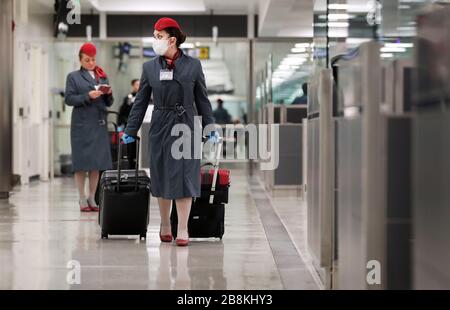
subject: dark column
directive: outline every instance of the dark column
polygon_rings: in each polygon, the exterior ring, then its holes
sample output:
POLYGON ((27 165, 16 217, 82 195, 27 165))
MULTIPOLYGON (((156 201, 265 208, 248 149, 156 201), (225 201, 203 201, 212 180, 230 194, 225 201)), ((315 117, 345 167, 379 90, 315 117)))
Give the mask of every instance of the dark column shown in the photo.
POLYGON ((11 187, 12 171, 12 121, 13 87, 13 10, 13 0, 0 0, 0 68, 2 68, 0 72, 0 199, 8 198, 11 187))

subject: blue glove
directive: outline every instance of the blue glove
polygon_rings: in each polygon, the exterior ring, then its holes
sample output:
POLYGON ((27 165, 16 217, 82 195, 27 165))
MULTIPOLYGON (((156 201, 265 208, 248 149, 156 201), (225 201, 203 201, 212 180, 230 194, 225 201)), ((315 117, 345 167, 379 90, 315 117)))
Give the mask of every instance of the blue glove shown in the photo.
POLYGON ((122 137, 122 140, 124 144, 129 144, 135 142, 136 140, 135 138, 126 134, 125 133, 122 137))
POLYGON ((218 132, 217 131, 213 131, 213 133, 212 131, 208 137, 207 135, 207 141, 209 141, 213 143, 218 143, 220 140, 220 136, 218 132))

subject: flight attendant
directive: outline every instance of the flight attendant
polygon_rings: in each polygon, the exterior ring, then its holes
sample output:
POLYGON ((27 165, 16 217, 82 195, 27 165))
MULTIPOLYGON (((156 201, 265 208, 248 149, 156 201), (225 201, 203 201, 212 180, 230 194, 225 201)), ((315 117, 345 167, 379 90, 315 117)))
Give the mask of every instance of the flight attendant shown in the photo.
POLYGON ((109 84, 106 73, 100 67, 96 65, 96 47, 90 43, 86 43, 79 50, 80 69, 69 74, 66 79, 65 102, 68 105, 73 107, 71 122, 71 141, 73 170, 75 175, 75 179, 79 194, 79 207, 82 212, 95 211, 99 210, 94 198, 99 177, 99 171, 112 169, 112 163, 109 140, 106 121, 106 116, 107 108, 113 104, 112 90, 107 88, 98 89, 100 84, 109 84), (89 179, 89 192, 87 196, 85 193, 85 182, 87 172, 89 179))
MULTIPOLYGON (((142 123, 152 92, 154 107, 149 134, 151 189, 152 195, 158 198, 161 217, 160 238, 161 242, 171 242, 173 238, 171 233, 170 218, 171 201, 176 200, 178 219, 177 236, 176 245, 185 246, 189 243, 187 224, 193 197, 200 197, 200 159, 194 159, 193 151, 190 158, 175 159, 171 153, 172 144, 180 138, 170 134, 174 124, 187 124, 193 133, 194 127, 194 117, 197 111, 202 118, 203 127, 214 123, 211 105, 207 95, 205 80, 200 61, 184 54, 179 47, 185 41, 186 37, 177 22, 170 18, 165 17, 158 20, 154 26, 154 50, 159 56, 145 63, 140 83, 140 88, 131 111, 123 139, 125 143, 133 142, 142 123)), ((191 134, 191 151, 194 150, 195 137, 191 134)))

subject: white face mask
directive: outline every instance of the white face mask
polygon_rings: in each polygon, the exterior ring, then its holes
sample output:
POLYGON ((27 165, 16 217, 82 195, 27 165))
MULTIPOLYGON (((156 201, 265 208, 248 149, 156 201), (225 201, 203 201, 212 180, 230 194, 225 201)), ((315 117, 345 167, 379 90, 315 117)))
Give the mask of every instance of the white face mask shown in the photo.
POLYGON ((165 54, 167 51, 169 47, 169 44, 168 39, 155 39, 153 42, 153 48, 156 54, 161 56, 165 54))

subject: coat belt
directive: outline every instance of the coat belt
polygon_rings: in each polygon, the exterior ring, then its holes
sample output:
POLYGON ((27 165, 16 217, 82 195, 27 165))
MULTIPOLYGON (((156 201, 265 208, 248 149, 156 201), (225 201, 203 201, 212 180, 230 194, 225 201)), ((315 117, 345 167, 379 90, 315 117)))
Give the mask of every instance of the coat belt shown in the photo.
POLYGON ((174 106, 159 106, 155 107, 155 110, 171 110, 176 112, 178 116, 182 116, 186 111, 186 110, 182 104, 178 103, 174 106))

